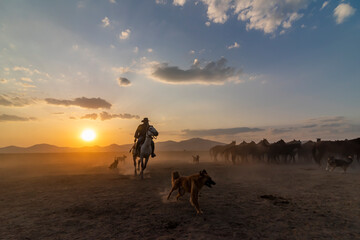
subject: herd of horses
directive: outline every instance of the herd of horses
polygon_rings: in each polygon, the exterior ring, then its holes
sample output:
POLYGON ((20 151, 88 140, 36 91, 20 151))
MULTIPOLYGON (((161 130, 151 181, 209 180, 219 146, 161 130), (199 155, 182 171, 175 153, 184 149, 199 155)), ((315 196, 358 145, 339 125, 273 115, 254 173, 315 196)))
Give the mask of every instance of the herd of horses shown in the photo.
MULTIPOLYGON (((263 163, 293 163, 300 162, 305 163, 314 162, 320 165, 330 159, 356 159, 360 164, 360 138, 350 140, 322 141, 318 138, 316 142, 310 141, 303 143, 299 140, 294 140, 290 142, 286 142, 283 140, 273 143, 269 143, 265 138, 256 144, 254 141, 248 143, 244 141, 237 145, 235 141, 225 145, 219 145, 215 146, 210 149, 210 156, 215 162, 221 159, 234 164, 254 162, 263 163)), ((131 149, 133 157, 134 167, 134 173, 136 176, 138 170, 142 179, 143 173, 146 168, 151 152, 151 140, 159 135, 157 131, 153 126, 150 126, 147 132, 145 141, 140 148, 139 152, 135 151, 135 146, 131 149)), ((126 157, 125 155, 121 157, 115 157, 114 162, 108 167, 111 169, 116 169, 119 162, 124 162, 126 157)), ((199 163, 199 155, 193 156, 193 163, 199 163)))
POLYGON ((237 145, 235 141, 225 145, 219 145, 215 146, 210 149, 210 155, 213 160, 216 161, 222 160, 230 162, 234 164, 254 162, 263 163, 293 163, 300 162, 305 163, 314 162, 320 165, 330 157, 346 158, 350 156, 359 162, 360 158, 360 138, 349 140, 327 141, 322 141, 318 138, 316 142, 310 141, 303 143, 299 140, 294 140, 290 142, 286 142, 282 140, 274 143, 269 143, 265 138, 256 144, 254 141, 248 143, 244 141, 237 145))

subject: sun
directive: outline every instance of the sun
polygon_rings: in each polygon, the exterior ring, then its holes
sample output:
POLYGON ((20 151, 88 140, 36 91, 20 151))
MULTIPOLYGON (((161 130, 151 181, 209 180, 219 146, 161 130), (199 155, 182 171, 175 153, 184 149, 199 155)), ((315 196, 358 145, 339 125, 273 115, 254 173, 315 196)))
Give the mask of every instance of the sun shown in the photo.
POLYGON ((81 134, 81 138, 85 141, 90 142, 88 141, 92 141, 96 138, 96 134, 94 130, 90 129, 85 129, 81 134))

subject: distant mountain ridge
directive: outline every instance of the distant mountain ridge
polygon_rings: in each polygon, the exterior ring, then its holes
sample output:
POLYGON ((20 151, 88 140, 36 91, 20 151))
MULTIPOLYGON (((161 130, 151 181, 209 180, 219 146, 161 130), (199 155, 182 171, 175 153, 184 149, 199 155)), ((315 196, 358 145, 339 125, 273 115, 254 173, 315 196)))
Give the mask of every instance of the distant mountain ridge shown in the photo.
MULTIPOLYGON (((59 153, 82 152, 120 152, 129 151, 133 144, 126 144, 122 145, 114 144, 102 147, 98 146, 80 147, 76 148, 68 147, 60 147, 53 145, 42 143, 44 144, 38 144, 28 147, 7 146, 7 147, 0 148, 0 153, 59 153)), ((221 145, 225 143, 199 138, 194 138, 186 140, 177 142, 175 141, 171 141, 159 142, 155 143, 156 151, 207 151, 212 147, 216 145, 221 145)))
POLYGON ((156 143, 156 149, 162 151, 184 151, 182 150, 190 151, 194 151, 199 150, 206 151, 210 149, 212 147, 216 145, 223 145, 224 143, 214 141, 200 138, 194 138, 186 140, 177 142, 173 141, 169 141, 156 143))

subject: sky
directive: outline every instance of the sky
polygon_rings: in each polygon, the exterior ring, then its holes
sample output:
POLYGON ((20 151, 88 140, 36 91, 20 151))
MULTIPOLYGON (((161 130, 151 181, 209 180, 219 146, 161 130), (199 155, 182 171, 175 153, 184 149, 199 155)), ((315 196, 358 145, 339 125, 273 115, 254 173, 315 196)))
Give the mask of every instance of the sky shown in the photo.
POLYGON ((26 146, 43 143, 72 147, 132 143, 136 128, 146 116, 159 133, 158 141, 173 140, 177 141, 198 137, 224 142, 258 141, 266 137, 270 141, 284 140, 347 139, 360 137, 360 14, 360 0, 339 1, 299 0, 108 0, 55 1, 34 0, 1 0, 0 8, 0 148, 11 145, 26 146), (98 135, 93 142, 85 142, 79 137, 85 128, 93 129, 98 135))

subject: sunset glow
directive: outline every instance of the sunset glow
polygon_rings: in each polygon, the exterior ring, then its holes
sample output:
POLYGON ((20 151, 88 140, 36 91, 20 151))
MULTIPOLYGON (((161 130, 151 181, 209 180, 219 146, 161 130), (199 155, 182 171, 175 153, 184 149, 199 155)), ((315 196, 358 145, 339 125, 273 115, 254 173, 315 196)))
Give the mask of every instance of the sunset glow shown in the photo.
POLYGON ((96 138, 96 134, 94 130, 90 129, 86 129, 82 132, 81 137, 84 141, 85 141, 89 142, 94 140, 96 138))

